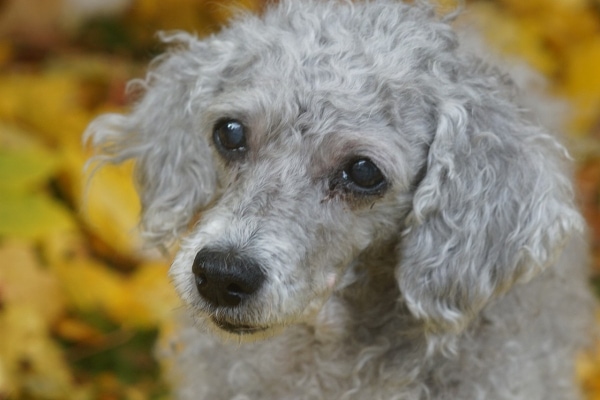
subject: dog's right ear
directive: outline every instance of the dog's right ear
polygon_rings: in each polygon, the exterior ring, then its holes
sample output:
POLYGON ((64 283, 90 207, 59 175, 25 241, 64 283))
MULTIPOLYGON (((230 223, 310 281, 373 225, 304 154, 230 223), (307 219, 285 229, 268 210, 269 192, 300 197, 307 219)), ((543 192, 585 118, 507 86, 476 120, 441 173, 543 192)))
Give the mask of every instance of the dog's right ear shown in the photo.
POLYGON ((141 93, 140 99, 129 114, 108 114, 100 116, 89 125, 84 136, 84 141, 91 144, 95 152, 92 162, 109 163, 119 163, 129 159, 135 160, 135 179, 142 206, 141 224, 142 234, 149 243, 155 245, 168 245, 186 229, 194 215, 211 201, 216 187, 216 178, 210 149, 196 126, 197 121, 191 110, 203 106, 198 102, 208 102, 211 97, 215 79, 208 71, 224 58, 209 43, 200 41, 183 32, 161 38, 166 42, 179 44, 179 48, 157 59, 145 79, 131 82, 129 88, 141 93))
POLYGON ((570 236, 582 229, 583 222, 576 208, 569 173, 567 152, 557 140, 534 122, 507 93, 515 89, 506 77, 475 62, 461 71, 462 77, 439 86, 444 90, 437 107, 437 122, 427 160, 427 170, 415 193, 400 247, 401 261, 397 269, 397 278, 407 305, 413 314, 425 322, 428 330, 435 335, 459 333, 493 299, 507 292, 512 285, 530 280, 553 262, 570 236))

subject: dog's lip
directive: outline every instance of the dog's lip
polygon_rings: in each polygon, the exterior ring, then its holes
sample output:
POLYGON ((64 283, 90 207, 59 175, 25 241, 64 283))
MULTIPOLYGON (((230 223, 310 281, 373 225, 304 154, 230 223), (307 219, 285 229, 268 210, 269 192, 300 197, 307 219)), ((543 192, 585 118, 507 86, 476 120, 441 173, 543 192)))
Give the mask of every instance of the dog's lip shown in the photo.
POLYGON ((259 326, 255 326, 244 324, 236 324, 213 317, 212 320, 215 325, 219 328, 227 332, 239 335, 243 335, 252 334, 268 330, 270 328, 259 326))

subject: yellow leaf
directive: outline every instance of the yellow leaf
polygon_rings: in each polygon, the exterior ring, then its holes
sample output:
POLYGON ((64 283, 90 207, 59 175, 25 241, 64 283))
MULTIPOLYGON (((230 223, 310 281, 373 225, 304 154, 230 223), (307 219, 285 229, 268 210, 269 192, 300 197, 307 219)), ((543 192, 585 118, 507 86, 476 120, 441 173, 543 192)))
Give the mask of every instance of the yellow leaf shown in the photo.
POLYGON ((65 301, 59 283, 53 275, 41 266, 32 246, 22 242, 10 240, 0 244, 0 257, 2 264, 0 271, 0 293, 2 297, 3 308, 0 314, 0 331, 2 335, 0 342, 0 393, 6 391, 15 396, 21 395, 28 398, 65 399, 71 390, 71 377, 60 350, 50 337, 50 326, 64 313, 65 301))
POLYGON ((600 37, 596 37, 581 43, 573 44, 568 54, 565 82, 565 90, 571 95, 582 97, 600 97, 600 74, 597 72, 600 71, 600 37))
POLYGON ((13 55, 13 46, 11 42, 4 39, 0 39, 0 66, 2 66, 8 63, 11 59, 13 55))
POLYGON ((0 358, 3 362, 13 392, 16 398, 59 399, 68 399, 73 389, 71 376, 61 351, 49 335, 44 316, 25 304, 17 304, 6 307, 0 315, 0 331, 2 335, 0 342, 0 358))
POLYGON ((492 3, 475 3, 471 8, 476 19, 494 48, 505 54, 519 57, 527 61, 536 69, 548 75, 556 71, 558 63, 542 39, 543 26, 540 20, 534 17, 525 17, 518 19, 512 17, 496 5, 492 3))
POLYGON ((92 232, 112 249, 121 254, 133 258, 139 257, 144 247, 143 243, 138 234, 137 228, 140 210, 139 200, 132 181, 132 162, 121 166, 108 165, 98 170, 94 175, 85 191, 82 208, 82 216, 86 224, 92 232))
POLYGON ((125 280, 123 276, 112 270, 105 264, 91 257, 88 251, 85 237, 76 232, 49 235, 41 242, 44 260, 47 260, 49 268, 60 281, 71 306, 81 311, 87 312, 106 311, 113 308, 118 304, 122 303, 121 297, 126 296, 125 280))
POLYGON ((0 117, 10 120, 18 120, 26 123, 55 143, 59 143, 67 141, 79 141, 80 135, 90 118, 87 112, 81 108, 78 102, 79 85, 77 80, 70 74, 63 72, 48 72, 38 75, 30 74, 8 74, 0 77, 0 83, 3 93, 0 97, 0 117))
POLYGON ((13 304, 26 305, 42 317, 46 324, 53 323, 62 312, 65 306, 65 300, 58 281, 50 272, 41 266, 32 246, 24 242, 13 240, 7 240, 0 245, 0 260, 2 260, 2 268, 0 268, 0 292, 2 296, 2 302, 9 306, 13 304))
POLYGON ((129 309, 121 308, 119 313, 119 317, 123 323, 129 326, 134 326, 142 328, 157 326, 162 322, 173 317, 173 311, 181 305, 180 300, 170 282, 167 275, 169 267, 166 263, 152 262, 141 265, 136 272, 127 283, 129 298, 129 309))
POLYGON ((579 355, 576 364, 576 375, 585 395, 586 399, 591 400, 600 399, 600 348, 596 347, 594 351, 587 352, 579 355))
POLYGON ((566 60, 566 67, 561 87, 561 91, 570 98, 572 99, 575 105, 573 109, 575 113, 575 128, 579 131, 584 132, 588 130, 600 120, 600 73, 600 37, 575 44, 571 47, 567 53, 566 60))
POLYGON ((51 266, 59 278, 63 285, 65 292, 68 296, 71 304, 78 309, 86 312, 93 311, 99 311, 110 312, 121 305, 123 302, 123 298, 128 296, 124 282, 124 278, 115 272, 110 270, 106 265, 92 259, 78 257, 73 259, 67 259, 56 265, 51 266))
POLYGON ((176 305, 176 297, 170 290, 165 268, 156 267, 156 272, 143 273, 132 278, 123 276, 111 270, 104 265, 92 259, 78 258, 52 266, 63 284, 72 304, 80 310, 88 312, 93 311, 102 311, 113 321, 124 326, 145 328, 157 325, 157 321, 163 319, 176 305), (160 275, 161 280, 155 279, 155 275, 160 275))
MULTIPOLYGON (((120 85, 132 74, 129 70, 134 69, 112 58, 97 58, 87 56, 78 58, 55 58, 51 64, 37 73, 14 71, 0 75, 0 87, 2 91, 0 98, 0 118, 10 122, 21 122, 32 128, 48 142, 54 145, 70 144, 79 147, 82 133, 96 111, 95 108, 103 104, 111 89, 111 85, 120 85)), ((122 87, 113 89, 122 92, 122 87)))
POLYGON ((35 137, 33 132, 23 129, 17 125, 8 123, 0 119, 0 149, 3 149, 13 151, 38 151, 47 152, 46 148, 39 139, 35 137))
MULTIPOLYGON (((167 276, 169 265, 163 262, 149 261, 139 266, 133 274, 125 275, 117 273, 104 264, 90 257, 86 249, 84 238, 76 234, 50 236, 43 243, 43 253, 51 268, 60 279, 72 304, 77 308, 84 311, 103 311, 115 322, 129 327, 146 328, 156 326, 161 322, 172 317, 172 311, 179 306, 179 300, 167 276)), ((74 327, 65 326, 65 332, 74 332, 74 327)))
POLYGON ((14 397, 16 390, 16 385, 9 376, 8 369, 6 362, 3 357, 0 356, 0 396, 5 398, 14 397))
POLYGON ((526 1, 518 0, 500 0, 500 3, 504 5, 517 14, 522 14, 539 15, 548 12, 556 12, 560 10, 575 9, 581 9, 587 7, 587 0, 530 0, 526 1))
POLYGON ((93 345, 97 346, 105 342, 105 335, 99 330, 80 320, 72 318, 62 318, 54 328, 54 331, 58 336, 71 342, 76 342, 79 344, 93 345))

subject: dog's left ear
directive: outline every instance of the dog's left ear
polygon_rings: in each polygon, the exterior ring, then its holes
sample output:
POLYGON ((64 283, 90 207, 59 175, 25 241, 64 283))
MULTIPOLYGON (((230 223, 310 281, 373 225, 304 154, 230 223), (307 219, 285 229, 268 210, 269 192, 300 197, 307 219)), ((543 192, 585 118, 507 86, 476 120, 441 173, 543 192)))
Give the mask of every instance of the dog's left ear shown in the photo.
POLYGON ((566 150, 551 136, 527 120, 527 116, 511 98, 505 80, 497 76, 459 79, 444 96, 439 96, 435 135, 429 150, 426 173, 415 192, 412 211, 408 216, 400 247, 399 263, 396 273, 401 291, 410 310, 417 317, 423 319, 431 332, 440 333, 461 332, 475 314, 493 298, 503 293, 516 282, 527 281, 551 263, 571 233, 582 228, 582 220, 574 205, 566 150))

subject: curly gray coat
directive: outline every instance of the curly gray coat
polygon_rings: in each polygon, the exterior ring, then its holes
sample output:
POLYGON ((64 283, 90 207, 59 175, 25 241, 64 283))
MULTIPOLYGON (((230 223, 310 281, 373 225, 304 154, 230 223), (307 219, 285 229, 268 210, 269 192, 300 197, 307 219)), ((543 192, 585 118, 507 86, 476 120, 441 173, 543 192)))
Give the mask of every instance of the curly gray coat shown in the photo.
POLYGON ((567 151, 526 110, 513 80, 466 50, 446 21, 437 19, 431 5, 409 5, 390 0, 348 1, 284 0, 261 16, 243 15, 218 34, 202 40, 181 32, 164 37, 179 46, 157 60, 146 79, 132 83, 143 94, 129 115, 103 115, 90 126, 87 136, 104 160, 115 163, 134 157, 143 211, 141 229, 151 244, 180 244, 170 275, 189 312, 188 328, 181 329, 173 355, 177 364, 172 375, 180 399, 527 399, 576 399, 579 395, 573 380, 573 360, 593 317, 585 281, 585 247, 574 232, 582 231, 583 222, 574 205, 567 151))

